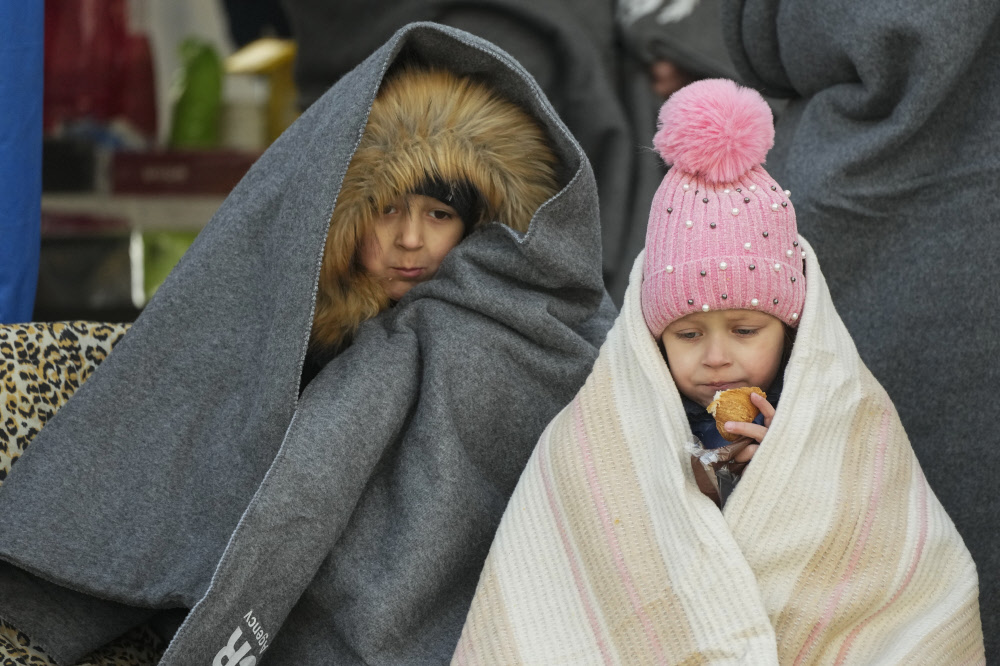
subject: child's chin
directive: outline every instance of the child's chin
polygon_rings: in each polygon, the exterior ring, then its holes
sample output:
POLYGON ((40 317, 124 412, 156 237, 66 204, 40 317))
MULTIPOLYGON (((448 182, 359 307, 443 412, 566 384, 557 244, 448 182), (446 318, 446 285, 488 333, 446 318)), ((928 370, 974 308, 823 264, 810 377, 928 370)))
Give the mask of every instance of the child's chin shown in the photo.
POLYGON ((398 301, 410 291, 414 287, 416 283, 405 282, 394 280, 393 282, 386 290, 388 297, 393 301, 398 301))
POLYGON ((693 401, 700 405, 701 407, 706 408, 712 401, 714 397, 714 392, 712 395, 708 395, 707 397, 700 395, 692 397, 693 401))

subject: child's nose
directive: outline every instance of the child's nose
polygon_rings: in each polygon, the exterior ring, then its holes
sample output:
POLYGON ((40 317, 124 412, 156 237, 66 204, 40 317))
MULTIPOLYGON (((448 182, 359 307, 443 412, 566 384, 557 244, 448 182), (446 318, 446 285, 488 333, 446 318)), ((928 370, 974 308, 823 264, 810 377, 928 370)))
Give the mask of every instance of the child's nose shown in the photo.
POLYGON ((397 244, 406 249, 419 249, 423 244, 423 226, 417 211, 412 210, 402 217, 404 218, 400 222, 400 226, 397 237, 397 244))
POLYGON ((709 339, 706 345, 704 359, 705 364, 714 367, 727 365, 729 362, 729 355, 727 347, 723 341, 715 339, 709 339))

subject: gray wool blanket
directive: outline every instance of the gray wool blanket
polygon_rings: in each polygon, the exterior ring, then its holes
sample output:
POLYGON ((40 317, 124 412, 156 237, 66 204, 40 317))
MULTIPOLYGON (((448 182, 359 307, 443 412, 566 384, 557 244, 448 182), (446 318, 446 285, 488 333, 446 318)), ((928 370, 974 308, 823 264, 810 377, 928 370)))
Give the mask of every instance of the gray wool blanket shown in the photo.
POLYGON ((69 663, 138 622, 176 629, 162 664, 267 664, 439 663, 451 657, 499 518, 542 429, 583 384, 615 313, 602 284, 598 197, 589 164, 530 76, 505 52, 464 32, 431 24, 411 24, 328 91, 267 151, 237 186, 110 357, 42 430, 0 489, 0 616, 28 634, 60 663, 69 663), (320 257, 338 189, 387 66, 402 57, 481 76, 541 119, 562 162, 561 191, 541 207, 523 236, 497 223, 475 232, 449 254, 436 278, 413 288, 396 306, 362 325, 353 345, 330 362, 299 396, 299 381, 309 335, 320 257))
POLYGON ((1000 496, 995 487, 1000 468, 996 389, 1000 381, 1000 284, 995 275, 1000 250, 1000 34, 1000 3, 990 0, 944 3, 850 0, 725 0, 726 30, 731 53, 744 79, 767 93, 791 99, 776 125, 775 148, 769 153, 768 170, 792 193, 801 233, 810 239, 824 268, 834 302, 867 365, 890 394, 931 486, 958 527, 979 569, 981 613, 989 663, 1000 662, 1000 496))

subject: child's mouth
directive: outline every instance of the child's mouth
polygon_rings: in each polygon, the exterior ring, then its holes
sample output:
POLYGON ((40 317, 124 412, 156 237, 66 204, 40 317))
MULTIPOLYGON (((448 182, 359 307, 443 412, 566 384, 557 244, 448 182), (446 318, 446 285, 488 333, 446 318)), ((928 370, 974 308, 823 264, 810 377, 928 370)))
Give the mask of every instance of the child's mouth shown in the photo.
POLYGON ((424 273, 425 269, 421 267, 414 268, 392 267, 392 271, 393 271, 405 279, 415 279, 420 277, 424 273))
POLYGON ((738 382, 723 382, 719 383, 710 383, 705 385, 716 391, 721 391, 739 387, 743 385, 738 382))

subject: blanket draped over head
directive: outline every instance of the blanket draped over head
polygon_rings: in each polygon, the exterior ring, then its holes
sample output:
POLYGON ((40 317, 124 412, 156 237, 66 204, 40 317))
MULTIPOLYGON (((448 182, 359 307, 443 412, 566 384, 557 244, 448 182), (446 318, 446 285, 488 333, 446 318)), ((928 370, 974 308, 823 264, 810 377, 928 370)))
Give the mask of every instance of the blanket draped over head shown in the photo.
POLYGON ((503 51, 464 32, 430 24, 408 25, 318 101, 266 152, 237 186, 112 354, 37 436, 0 490, 0 615, 65 664, 138 623, 177 628, 161 664, 251 665, 262 658, 271 664, 439 663, 451 657, 488 548, 509 495, 541 431, 584 381, 615 313, 601 281, 600 232, 595 184, 587 161, 530 76, 503 51), (540 207, 524 235, 496 223, 475 231, 448 255, 434 279, 414 287, 397 305, 361 325, 352 345, 329 363, 299 396, 300 374, 308 343, 320 258, 342 178, 363 131, 369 108, 389 65, 404 60, 449 68, 482 79, 539 118, 561 162, 560 192, 540 207))
POLYGON ((775 145, 768 155, 767 171, 792 192, 800 231, 812 241, 824 263, 833 300, 866 363, 893 400, 931 484, 967 544, 980 573, 983 624, 990 664, 1000 662, 1000 493, 995 491, 1000 465, 996 400, 988 397, 1000 383, 1000 281, 994 278, 1000 247, 1000 76, 1000 4, 995 0, 913 3, 908 0, 724 0, 723 16, 731 54, 746 84, 789 101, 776 123, 775 145))
POLYGON ((651 664, 740 663, 956 664, 982 662, 983 650, 975 567, 953 525, 926 482, 890 400, 862 362, 834 308, 812 249, 802 240, 806 253, 807 298, 776 413, 762 444, 722 511, 696 487, 685 445, 691 437, 678 391, 639 308, 643 255, 637 259, 623 309, 580 393, 547 427, 511 499, 488 557, 453 664, 651 664))

